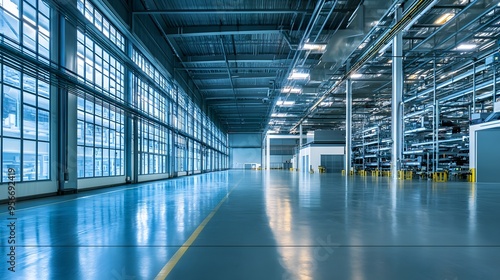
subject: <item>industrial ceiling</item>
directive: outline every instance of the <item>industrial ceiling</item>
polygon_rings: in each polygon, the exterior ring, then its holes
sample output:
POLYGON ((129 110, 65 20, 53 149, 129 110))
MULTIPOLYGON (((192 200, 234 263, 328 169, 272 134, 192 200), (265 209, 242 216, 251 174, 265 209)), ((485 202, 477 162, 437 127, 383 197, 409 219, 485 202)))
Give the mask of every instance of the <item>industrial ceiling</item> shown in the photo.
POLYGON ((436 91, 437 98, 449 98, 449 102, 464 102, 459 94, 454 96, 458 89, 467 88, 473 81, 469 78, 459 79, 455 82, 443 85, 451 77, 467 72, 471 62, 497 47, 500 28, 500 8, 497 1, 440 0, 388 1, 366 0, 307 0, 181 0, 144 0, 132 2, 132 16, 137 19, 147 17, 152 20, 178 59, 175 71, 185 73, 202 96, 207 107, 214 111, 223 129, 230 133, 255 132, 296 133, 301 123, 305 131, 345 127, 345 80, 350 77, 353 82, 353 109, 354 127, 390 119, 390 109, 392 66, 391 39, 399 32, 403 32, 405 77, 404 96, 406 106, 412 110, 424 110, 430 101, 428 92, 424 94, 434 84, 441 82, 443 86, 436 91), (401 21, 394 21, 394 11, 402 7, 401 21))

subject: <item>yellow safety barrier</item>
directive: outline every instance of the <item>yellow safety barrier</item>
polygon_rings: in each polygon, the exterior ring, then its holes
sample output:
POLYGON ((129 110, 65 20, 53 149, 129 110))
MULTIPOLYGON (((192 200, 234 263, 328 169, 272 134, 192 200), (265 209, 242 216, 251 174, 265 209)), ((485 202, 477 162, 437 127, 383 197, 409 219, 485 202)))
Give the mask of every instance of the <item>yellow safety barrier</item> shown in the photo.
POLYGON ((476 182, 476 170, 475 168, 471 168, 470 170, 470 174, 468 176, 468 181, 471 182, 476 182))
POLYGON ((379 170, 372 170, 371 172, 371 176, 374 177, 378 177, 380 173, 379 170))
POLYGON ((354 176, 354 170, 350 170, 349 174, 350 176, 354 176))
POLYGON ((318 166, 319 173, 326 173, 326 168, 322 166, 318 166))
POLYGON ((346 173, 345 170, 342 170, 341 172, 342 176, 345 176, 346 173))
POLYGON ((398 179, 405 180, 412 180, 413 174, 413 172, 411 171, 399 170, 398 173, 398 179))
POLYGON ((382 171, 382 176, 391 177, 391 171, 382 171))
POLYGON ((360 170, 359 172, 360 176, 367 176, 367 171, 363 170, 360 170))
POLYGON ((432 177, 433 181, 438 182, 444 182, 448 181, 448 173, 446 172, 434 172, 432 177))

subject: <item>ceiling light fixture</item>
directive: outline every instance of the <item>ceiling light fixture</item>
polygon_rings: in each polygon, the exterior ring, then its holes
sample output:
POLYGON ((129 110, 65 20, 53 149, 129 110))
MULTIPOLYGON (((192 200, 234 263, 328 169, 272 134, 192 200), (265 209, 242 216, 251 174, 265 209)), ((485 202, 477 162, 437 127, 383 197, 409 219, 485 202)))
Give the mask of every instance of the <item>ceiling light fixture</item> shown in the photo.
POLYGON ((283 93, 301 93, 303 89, 289 86, 285 86, 287 87, 283 87, 281 91, 283 93))
POLYGON ((272 113, 271 117, 285 117, 288 115, 285 113, 272 113))
POLYGON ((301 49, 304 50, 318 51, 322 52, 325 51, 326 47, 326 44, 320 44, 308 43, 304 43, 301 49))
POLYGON ((442 25, 444 24, 450 20, 454 17, 454 14, 452 13, 446 13, 442 15, 433 23, 440 25, 442 25))
POLYGON ((289 75, 288 79, 292 79, 299 80, 309 79, 310 76, 309 73, 301 72, 296 71, 298 70, 293 70, 291 74, 289 75))
POLYGON ((463 43, 459 45, 456 48, 456 50, 463 51, 472 50, 478 47, 477 46, 476 44, 467 43, 463 43))
POLYGON ((276 105, 279 106, 291 106, 296 103, 293 101, 277 101, 276 105))
POLYGON ((361 78, 363 75, 359 73, 352 73, 350 76, 350 78, 357 79, 357 78, 361 78))

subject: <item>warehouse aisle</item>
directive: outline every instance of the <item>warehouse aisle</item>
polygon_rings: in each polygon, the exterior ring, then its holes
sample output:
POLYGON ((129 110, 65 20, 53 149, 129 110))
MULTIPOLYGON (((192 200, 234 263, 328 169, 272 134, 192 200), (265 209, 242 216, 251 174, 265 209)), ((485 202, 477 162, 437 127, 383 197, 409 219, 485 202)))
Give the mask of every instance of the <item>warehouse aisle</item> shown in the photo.
MULTIPOLYGON (((159 274, 170 279, 494 279, 500 274, 498 263, 500 257, 500 186, 496 184, 474 184, 457 182, 435 183, 424 181, 400 181, 394 184, 387 178, 356 177, 348 178, 335 174, 305 174, 283 171, 228 171, 82 193, 77 195, 20 202, 16 221, 16 273, 10 273, 5 267, 0 274, 2 279, 31 279, 35 276, 39 279, 152 279, 159 274)), ((4 237, 2 256, 8 253, 4 237)), ((7 215, 3 210, 0 219, 6 221, 7 215)))

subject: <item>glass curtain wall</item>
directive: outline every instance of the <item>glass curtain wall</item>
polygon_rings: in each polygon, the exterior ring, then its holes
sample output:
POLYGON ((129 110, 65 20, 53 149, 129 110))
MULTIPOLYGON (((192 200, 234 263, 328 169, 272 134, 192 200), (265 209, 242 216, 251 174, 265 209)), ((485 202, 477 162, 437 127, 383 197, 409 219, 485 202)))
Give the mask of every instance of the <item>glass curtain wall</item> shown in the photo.
MULTIPOLYGON (((76 0, 76 9, 89 24, 78 24, 76 33, 76 83, 89 88, 91 92, 80 89, 72 93, 77 94, 77 148, 77 178, 92 178, 125 175, 125 146, 131 144, 125 141, 125 125, 126 115, 139 113, 137 130, 139 145, 140 174, 157 174, 187 171, 199 171, 226 168, 224 161, 218 160, 216 166, 211 165, 217 153, 227 157, 226 137, 182 88, 164 74, 159 65, 148 60, 147 56, 129 42, 124 34, 90 0, 76 0), (124 67, 131 61, 135 66, 124 67)), ((51 108, 52 98, 50 81, 35 70, 1 57, 0 62, 0 138, 2 173, 1 182, 8 182, 7 173, 10 167, 18 174, 16 181, 51 180, 51 158, 50 143, 58 139, 51 139, 51 108)), ((51 9, 43 0, 0 0, 0 44, 16 50, 43 63, 51 62, 51 26, 59 22, 51 20, 51 9)), ((73 18, 78 15, 67 14, 73 18)), ((52 42, 53 46, 61 42, 52 42)))
MULTIPOLYGON (((16 62, 13 63, 0 59, 0 111, 2 117, 0 135, 2 174, 1 182, 11 181, 8 177, 9 169, 15 170, 15 181, 50 180, 50 129, 50 111, 51 95, 48 81, 39 79, 34 71, 25 68, 16 62)), ((18 0, 0 0, 0 42, 4 44, 19 50, 42 63, 47 63, 50 58, 50 9, 44 2, 35 0, 22 1, 18 0)))

